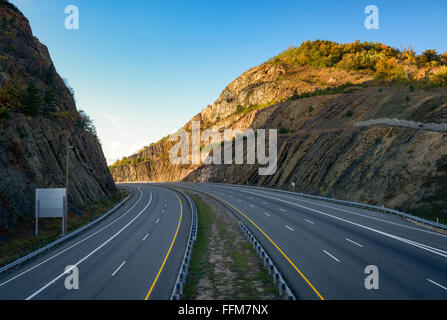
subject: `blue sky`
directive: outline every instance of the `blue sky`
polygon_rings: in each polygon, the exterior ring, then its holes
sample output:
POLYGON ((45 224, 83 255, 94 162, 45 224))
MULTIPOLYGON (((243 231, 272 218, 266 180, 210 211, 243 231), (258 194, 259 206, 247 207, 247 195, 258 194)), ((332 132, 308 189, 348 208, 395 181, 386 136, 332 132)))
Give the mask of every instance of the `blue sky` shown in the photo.
POLYGON ((306 40, 323 39, 341 42, 364 41, 379 41, 398 48, 410 45, 418 52, 428 49, 436 49, 440 52, 447 52, 447 0, 418 1, 414 0, 401 1, 353 0, 349 1, 247 0, 204 1, 96 0, 12 0, 28 18, 34 33, 49 49, 56 68, 75 90, 78 109, 83 109, 94 119, 108 164, 125 155, 129 155, 146 145, 175 131, 205 107, 216 100, 226 85, 248 69, 260 64, 292 45, 297 45, 306 40), (364 27, 365 7, 371 4, 378 6, 380 13, 380 30, 368 30, 364 27), (64 28, 65 15, 64 10, 67 5, 75 5, 79 8, 80 30, 68 30, 64 28))

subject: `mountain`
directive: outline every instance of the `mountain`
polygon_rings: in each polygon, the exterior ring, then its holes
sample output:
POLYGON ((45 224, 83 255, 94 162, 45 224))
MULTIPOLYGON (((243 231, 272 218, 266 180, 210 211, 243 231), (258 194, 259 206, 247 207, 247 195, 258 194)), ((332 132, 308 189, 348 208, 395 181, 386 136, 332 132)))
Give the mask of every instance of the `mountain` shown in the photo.
POLYGON ((73 94, 56 71, 47 48, 34 37, 28 21, 16 7, 5 0, 0 0, 0 228, 13 228, 20 219, 34 216, 35 188, 65 187, 65 175, 67 146, 75 146, 69 153, 70 160, 69 181, 69 202, 75 206, 81 206, 101 200, 115 191, 115 184, 109 171, 93 125, 86 113, 77 111, 73 94))
POLYGON ((110 167, 115 181, 201 181, 241 183, 285 189, 385 206, 408 211, 430 218, 447 216, 447 132, 436 132, 424 126, 416 130, 405 125, 388 124, 357 126, 359 122, 387 118, 439 124, 447 123, 447 54, 440 55, 435 50, 428 50, 418 56, 412 49, 398 50, 380 43, 354 43, 344 44, 318 40, 305 42, 298 47, 290 48, 267 62, 244 73, 225 88, 218 100, 189 121, 183 129, 190 132, 192 121, 201 121, 202 129, 210 128, 269 129, 278 129, 278 171, 270 176, 259 176, 258 171, 259 165, 175 165, 170 162, 168 153, 173 143, 166 138, 118 161, 110 167))

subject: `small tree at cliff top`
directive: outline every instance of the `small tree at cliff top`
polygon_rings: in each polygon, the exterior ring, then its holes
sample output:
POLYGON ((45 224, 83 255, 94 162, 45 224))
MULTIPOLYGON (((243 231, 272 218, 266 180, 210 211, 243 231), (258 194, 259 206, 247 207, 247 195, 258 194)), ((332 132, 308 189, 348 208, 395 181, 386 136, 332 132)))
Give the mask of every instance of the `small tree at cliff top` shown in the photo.
POLYGON ((89 116, 87 115, 85 111, 81 110, 77 113, 79 113, 79 117, 77 121, 78 126, 85 130, 95 137, 97 137, 97 133, 96 128, 93 122, 89 116))

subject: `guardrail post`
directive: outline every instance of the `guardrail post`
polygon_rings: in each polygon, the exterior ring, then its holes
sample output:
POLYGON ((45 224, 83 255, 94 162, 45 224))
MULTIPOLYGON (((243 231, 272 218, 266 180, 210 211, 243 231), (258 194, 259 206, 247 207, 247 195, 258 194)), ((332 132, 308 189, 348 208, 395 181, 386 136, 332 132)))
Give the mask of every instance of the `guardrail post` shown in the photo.
POLYGON ((275 269, 273 279, 274 284, 278 284, 277 283, 279 279, 279 274, 276 269, 275 267, 275 269))
POLYGON ((274 266, 270 261, 269 263, 269 275, 272 275, 274 267, 274 266))
POLYGON ((182 284, 178 282, 176 286, 177 292, 180 296, 183 295, 183 288, 182 284))
POLYGON ((279 287, 279 294, 281 297, 285 295, 285 292, 286 286, 285 282, 281 281, 280 280, 279 287))

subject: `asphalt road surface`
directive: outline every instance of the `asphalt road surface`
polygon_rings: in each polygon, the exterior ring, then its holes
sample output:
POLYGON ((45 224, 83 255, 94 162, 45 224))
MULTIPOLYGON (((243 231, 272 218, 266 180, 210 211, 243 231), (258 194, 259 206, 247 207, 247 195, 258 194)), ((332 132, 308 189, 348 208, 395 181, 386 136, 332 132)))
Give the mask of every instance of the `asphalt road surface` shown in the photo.
POLYGON ((119 209, 104 220, 73 239, 69 240, 17 269, 0 276, 0 299, 26 299, 63 300, 80 299, 84 300, 161 299, 169 299, 184 255, 191 223, 191 211, 187 199, 174 191, 157 186, 132 184, 127 186, 133 190, 131 198, 119 209), (65 284, 69 275, 73 275, 74 268, 66 270, 67 266, 77 266, 79 273, 79 289, 68 290, 65 284))
POLYGON ((447 299, 447 235, 417 226, 399 217, 357 208, 311 200, 292 194, 286 194, 273 190, 228 185, 195 183, 175 185, 210 194, 223 202, 247 225, 270 255, 299 299, 447 299), (370 265, 377 266, 379 289, 366 289, 365 280, 371 271, 365 272, 365 268, 370 265))

